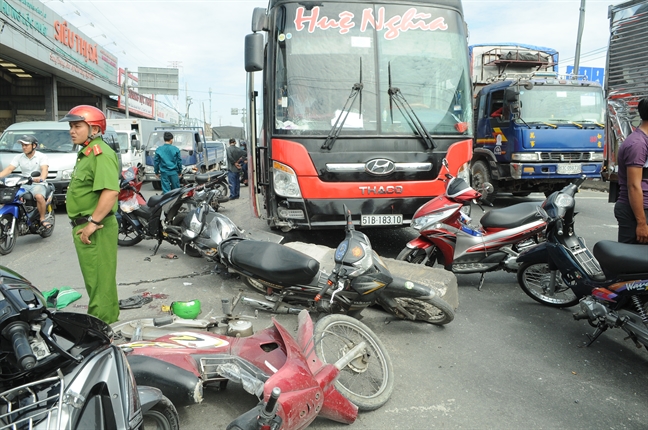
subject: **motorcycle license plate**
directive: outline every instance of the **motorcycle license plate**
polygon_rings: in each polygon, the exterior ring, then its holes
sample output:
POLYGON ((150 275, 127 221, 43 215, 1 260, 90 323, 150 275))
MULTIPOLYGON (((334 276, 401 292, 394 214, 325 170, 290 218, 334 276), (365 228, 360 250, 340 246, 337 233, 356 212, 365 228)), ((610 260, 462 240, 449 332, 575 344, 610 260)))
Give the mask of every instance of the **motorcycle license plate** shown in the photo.
POLYGON ((378 214, 374 215, 361 215, 361 226, 369 226, 392 225, 401 225, 403 221, 403 216, 400 214, 395 214, 383 215, 378 214))
POLYGON ((577 174, 581 173, 581 164, 558 164, 557 167, 557 173, 560 174, 577 174))

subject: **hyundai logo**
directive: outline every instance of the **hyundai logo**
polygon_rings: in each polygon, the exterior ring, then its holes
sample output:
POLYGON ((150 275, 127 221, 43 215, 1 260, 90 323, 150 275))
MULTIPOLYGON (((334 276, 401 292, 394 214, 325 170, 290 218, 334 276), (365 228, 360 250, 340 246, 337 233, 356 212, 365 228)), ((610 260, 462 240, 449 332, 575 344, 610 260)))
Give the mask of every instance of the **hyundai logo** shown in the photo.
POLYGON ((374 159, 366 163, 365 168, 368 173, 375 175, 387 175, 391 173, 395 170, 395 165, 392 161, 385 159, 374 159))

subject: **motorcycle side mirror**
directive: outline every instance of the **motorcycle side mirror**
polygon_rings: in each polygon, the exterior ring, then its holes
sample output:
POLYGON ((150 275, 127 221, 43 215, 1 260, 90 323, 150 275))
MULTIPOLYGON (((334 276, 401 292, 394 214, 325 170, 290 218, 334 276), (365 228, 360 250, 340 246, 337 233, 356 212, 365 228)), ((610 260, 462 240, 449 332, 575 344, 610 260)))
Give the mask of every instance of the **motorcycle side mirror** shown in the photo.
POLYGON ((347 208, 346 204, 343 204, 343 208, 347 225, 346 224, 346 229, 350 231, 355 229, 353 224, 351 211, 347 208))

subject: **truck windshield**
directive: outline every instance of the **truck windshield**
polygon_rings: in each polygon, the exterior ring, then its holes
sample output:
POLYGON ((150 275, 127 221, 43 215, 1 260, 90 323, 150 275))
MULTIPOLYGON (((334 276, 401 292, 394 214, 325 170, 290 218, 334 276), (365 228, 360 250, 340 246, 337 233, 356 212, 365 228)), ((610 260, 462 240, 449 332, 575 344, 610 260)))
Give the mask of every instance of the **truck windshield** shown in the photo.
POLYGON ((597 123, 602 124, 604 120, 605 105, 602 88, 595 86, 544 86, 536 85, 530 90, 520 89, 521 117, 527 123, 541 122, 550 123, 570 122, 579 123, 597 123))
POLYGON ((277 18, 274 93, 275 133, 327 136, 342 111, 355 84, 362 83, 362 92, 354 99, 340 135, 367 134, 418 134, 391 100, 388 92, 390 85, 399 89, 430 134, 459 135, 466 129, 455 125, 462 122, 471 130, 472 117, 466 43, 463 22, 458 12, 441 8, 380 4, 375 5, 323 2, 311 8, 298 4, 287 4, 283 10, 284 16, 277 18))
MULTIPOLYGON (((177 147, 182 151, 192 151, 194 148, 194 131, 183 131, 173 130, 173 145, 177 147)), ((158 130, 153 132, 152 132, 149 138, 146 150, 155 150, 159 146, 164 145, 164 130, 158 130)))
POLYGON ((9 130, 4 133, 0 139, 0 151, 5 152, 11 152, 22 153, 22 148, 19 140, 25 135, 32 136, 36 138, 39 144, 37 150, 43 152, 72 152, 76 149, 73 144, 68 130, 9 130))
POLYGON ((129 150, 129 133, 123 132, 119 132, 118 130, 117 135, 117 136, 121 153, 127 153, 129 150))

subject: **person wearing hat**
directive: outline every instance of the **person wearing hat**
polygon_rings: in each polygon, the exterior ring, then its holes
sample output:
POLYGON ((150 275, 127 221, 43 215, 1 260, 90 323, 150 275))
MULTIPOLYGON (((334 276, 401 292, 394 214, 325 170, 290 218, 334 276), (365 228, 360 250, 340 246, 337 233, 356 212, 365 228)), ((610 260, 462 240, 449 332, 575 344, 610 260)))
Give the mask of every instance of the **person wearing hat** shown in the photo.
POLYGON ((173 189, 180 188, 180 182, 179 180, 182 175, 182 170, 183 166, 180 151, 177 147, 173 145, 173 134, 170 132, 164 132, 164 139, 165 143, 157 148, 154 157, 154 171, 157 177, 160 178, 163 193, 166 193, 173 189))
POLYGON ((18 167, 22 174, 29 176, 34 172, 40 172, 40 176, 32 178, 33 183, 30 185, 24 185, 21 187, 30 192, 34 196, 40 216, 41 228, 52 228, 51 222, 46 219, 46 202, 45 197, 47 189, 46 181, 48 173, 48 159, 47 155, 36 150, 38 142, 34 136, 24 135, 16 142, 21 144, 23 153, 15 156, 7 167, 0 172, 0 178, 6 177, 10 174, 18 167))
POLYGON ((72 108, 59 122, 69 122, 72 142, 80 147, 66 196, 66 210, 72 226, 73 241, 89 298, 88 313, 111 325, 119 319, 119 303, 116 280, 117 266, 117 247, 119 227, 115 214, 118 208, 119 178, 119 170, 118 157, 114 150, 103 141, 102 136, 106 129, 106 117, 100 109, 89 105, 82 105, 72 108))

